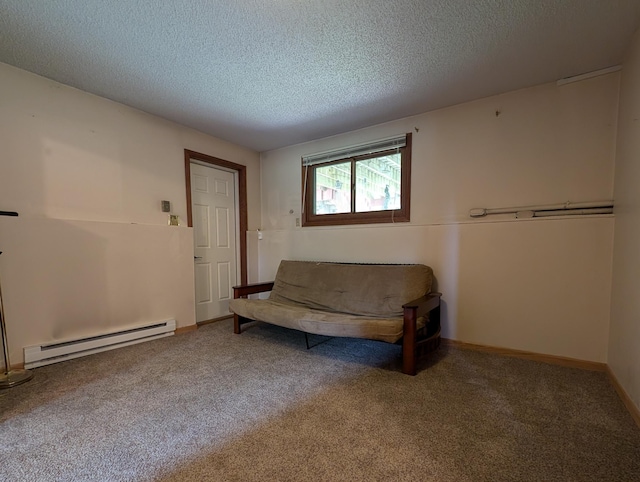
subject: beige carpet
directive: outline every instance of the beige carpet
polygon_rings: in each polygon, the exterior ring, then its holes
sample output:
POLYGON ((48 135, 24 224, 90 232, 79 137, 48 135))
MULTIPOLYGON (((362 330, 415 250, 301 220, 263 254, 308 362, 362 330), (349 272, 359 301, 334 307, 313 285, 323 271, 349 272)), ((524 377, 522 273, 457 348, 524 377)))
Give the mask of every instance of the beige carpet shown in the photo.
POLYGON ((36 369, 32 382, 0 393, 0 480, 5 481, 411 481, 640 481, 640 432, 603 374, 445 347, 423 365, 415 378, 400 374, 399 346, 351 339, 332 339, 306 351, 302 333, 258 323, 241 335, 233 335, 229 320, 185 334, 36 369))

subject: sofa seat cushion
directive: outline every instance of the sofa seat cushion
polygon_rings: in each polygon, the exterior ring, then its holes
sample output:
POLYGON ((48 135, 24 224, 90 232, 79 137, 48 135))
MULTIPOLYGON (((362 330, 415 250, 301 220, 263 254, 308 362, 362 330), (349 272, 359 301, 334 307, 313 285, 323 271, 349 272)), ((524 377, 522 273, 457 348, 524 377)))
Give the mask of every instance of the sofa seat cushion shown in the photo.
MULTIPOLYGON (((262 321, 288 328, 296 329, 310 333, 328 336, 362 338, 395 343, 403 336, 403 317, 377 317, 343 314, 312 309, 305 306, 268 300, 247 300, 242 298, 230 300, 230 310, 238 315, 249 319, 262 321)), ((418 328, 424 327, 424 319, 418 319, 418 328)))
POLYGON ((431 289, 433 273, 430 267, 418 264, 412 265, 375 265, 282 260, 269 299, 275 302, 301 305, 311 309, 356 315, 391 318, 404 316, 402 305, 421 297, 431 289))

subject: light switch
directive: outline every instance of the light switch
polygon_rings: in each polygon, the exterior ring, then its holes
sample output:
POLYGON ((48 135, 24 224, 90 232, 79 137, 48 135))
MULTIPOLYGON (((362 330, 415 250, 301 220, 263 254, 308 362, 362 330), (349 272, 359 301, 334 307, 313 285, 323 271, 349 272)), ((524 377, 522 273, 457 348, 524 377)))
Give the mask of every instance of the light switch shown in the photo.
POLYGON ((170 201, 164 200, 162 200, 161 203, 162 212, 166 212, 167 213, 171 211, 171 205, 170 201))

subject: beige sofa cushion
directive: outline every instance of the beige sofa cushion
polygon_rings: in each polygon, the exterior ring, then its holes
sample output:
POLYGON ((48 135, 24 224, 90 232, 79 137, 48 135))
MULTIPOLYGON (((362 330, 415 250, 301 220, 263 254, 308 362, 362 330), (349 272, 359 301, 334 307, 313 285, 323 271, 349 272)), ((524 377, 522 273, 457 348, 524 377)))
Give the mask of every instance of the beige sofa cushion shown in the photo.
MULTIPOLYGON (((310 333, 328 336, 362 338, 394 343, 403 336, 403 317, 386 318, 349 315, 312 309, 302 306, 268 300, 232 299, 230 303, 230 309, 235 313, 246 318, 263 321, 269 323, 310 333)), ((421 317, 418 321, 418 329, 424 326, 424 321, 421 317)))
MULTIPOLYGON (((423 265, 385 265, 349 264, 283 260, 280 264, 273 289, 268 300, 272 302, 331 312, 383 318, 402 317, 403 313, 402 305, 418 298, 430 292, 433 274, 430 267, 423 265)), ((262 317, 246 316, 250 318, 268 321, 262 317)), ((401 318, 398 332, 402 332, 401 318)), ((347 334, 334 336, 356 336, 347 334)), ((306 331, 310 330, 303 328, 297 328, 306 331)), ((242 316, 246 315, 234 311, 242 316)))

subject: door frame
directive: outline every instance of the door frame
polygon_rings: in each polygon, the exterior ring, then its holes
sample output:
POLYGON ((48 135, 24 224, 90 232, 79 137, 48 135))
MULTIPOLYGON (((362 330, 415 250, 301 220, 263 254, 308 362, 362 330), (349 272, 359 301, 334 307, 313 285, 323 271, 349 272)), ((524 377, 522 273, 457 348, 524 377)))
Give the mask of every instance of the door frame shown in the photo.
POLYGON ((239 256, 240 266, 240 281, 242 285, 247 284, 247 246, 246 233, 248 228, 247 197, 246 166, 238 164, 218 158, 186 149, 184 149, 185 175, 185 179, 187 203, 187 218, 189 227, 193 227, 191 185, 191 160, 202 162, 210 165, 213 167, 220 167, 232 170, 237 173, 238 181, 238 189, 236 201, 236 208, 238 212, 239 223, 237 232, 240 250, 239 256))

